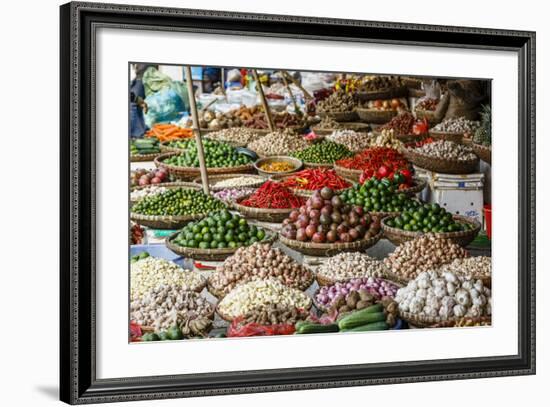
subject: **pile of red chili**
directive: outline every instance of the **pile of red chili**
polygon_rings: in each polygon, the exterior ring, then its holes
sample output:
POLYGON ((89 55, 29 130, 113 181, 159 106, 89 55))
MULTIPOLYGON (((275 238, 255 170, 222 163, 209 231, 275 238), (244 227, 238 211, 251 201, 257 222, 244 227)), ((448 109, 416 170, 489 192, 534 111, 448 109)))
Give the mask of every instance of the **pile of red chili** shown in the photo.
POLYGON ((336 174, 335 170, 326 168, 314 168, 303 170, 292 175, 283 182, 284 185, 290 188, 314 191, 324 187, 328 187, 334 190, 346 189, 352 185, 343 178, 336 174))
POLYGON ((342 159, 336 162, 338 166, 350 169, 363 170, 370 170, 377 171, 382 166, 390 167, 395 170, 408 168, 409 164, 407 160, 403 155, 393 148, 381 147, 377 147, 364 150, 349 158, 342 159))
POLYGON ((267 181, 251 195, 239 203, 242 205, 257 208, 282 209, 293 208, 297 208, 305 203, 305 198, 296 196, 293 192, 281 183, 271 181, 267 181))

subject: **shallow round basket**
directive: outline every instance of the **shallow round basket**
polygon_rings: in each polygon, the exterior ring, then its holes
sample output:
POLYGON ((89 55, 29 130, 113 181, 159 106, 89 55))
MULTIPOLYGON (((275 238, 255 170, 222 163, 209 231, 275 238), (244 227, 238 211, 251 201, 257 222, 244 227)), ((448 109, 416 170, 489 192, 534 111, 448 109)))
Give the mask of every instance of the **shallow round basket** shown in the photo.
POLYGON ((315 163, 305 162, 303 163, 305 168, 325 168, 330 169, 334 167, 334 164, 332 163, 315 163))
POLYGON ((383 232, 379 232, 378 234, 370 238, 348 243, 324 243, 302 242, 289 239, 279 234, 279 240, 288 247, 303 254, 313 256, 332 256, 342 252, 361 251, 366 249, 376 244, 380 239, 383 232))
POLYGON ((260 158, 253 164, 253 168, 262 176, 267 178, 274 177, 278 178, 286 175, 291 174, 301 169, 303 165, 302 161, 296 158, 288 156, 269 156, 271 157, 260 158), (276 161, 288 163, 292 165, 294 169, 288 171, 280 172, 271 172, 263 170, 259 167, 263 164, 271 163, 276 161))
POLYGON ((395 192, 400 193, 404 193, 410 196, 412 196, 424 190, 424 189, 427 185, 427 181, 425 179, 417 177, 413 177, 413 186, 408 188, 400 189, 395 192))
POLYGON ((419 153, 412 149, 403 147, 402 152, 408 160, 418 167, 439 173, 454 174, 467 174, 477 172, 479 168, 479 157, 469 160, 453 160, 434 157, 419 153))
POLYGON ((130 155, 130 162, 147 162, 154 161, 156 157, 157 157, 162 154, 162 150, 158 153, 144 154, 140 154, 130 155))
POLYGON ((407 86, 400 86, 396 87, 378 90, 374 91, 360 91, 356 92, 356 96, 359 100, 363 101, 381 99, 387 99, 398 98, 407 96, 408 92, 407 86))
POLYGON ((338 122, 352 122, 356 121, 360 118, 359 117, 356 111, 353 111, 349 112, 325 112, 319 113, 320 118, 321 117, 328 117, 338 122))
POLYGON ((459 318, 452 318, 444 320, 440 316, 435 317, 421 316, 407 312, 399 311, 399 317, 406 321, 410 324, 417 327, 425 328, 429 327, 433 327, 433 325, 438 324, 443 322, 448 323, 452 323, 458 321, 459 318))
MULTIPOLYGON (((183 167, 166 164, 162 161, 172 156, 177 155, 180 153, 173 152, 160 155, 154 161, 155 165, 160 168, 164 168, 170 174, 183 179, 192 180, 200 176, 200 167, 183 167)), ((233 167, 221 167, 223 168, 208 167, 206 172, 210 175, 232 174, 249 173, 254 172, 254 167, 252 163, 233 167)))
POLYGON ((470 146, 476 155, 482 160, 487 163, 491 164, 491 148, 490 146, 486 146, 471 142, 470 146))
POLYGON ((360 177, 363 172, 362 170, 344 168, 336 164, 335 163, 334 168, 336 172, 339 176, 348 180, 351 180, 357 183, 359 182, 360 177))
POLYGON ((151 215, 144 215, 132 212, 130 214, 130 219, 135 222, 142 226, 154 229, 165 229, 172 230, 179 229, 183 226, 190 221, 203 217, 206 214, 200 214, 177 216, 151 215))
MULTIPOLYGON (((431 328, 457 328, 456 324, 462 319, 470 321, 474 324, 481 324, 478 326, 487 326, 491 325, 492 321, 491 316, 485 316, 481 317, 475 317, 477 318, 470 317, 454 318, 450 320, 443 321, 429 326, 431 328)), ((462 327, 469 327, 467 326, 459 326, 462 327)))
POLYGON ((428 132, 431 137, 437 140, 443 140, 452 141, 458 143, 462 143, 462 140, 464 136, 464 133, 450 132, 438 131, 431 129, 428 132))
POLYGON ((364 122, 369 123, 383 124, 388 122, 397 115, 397 110, 383 110, 363 108, 357 108, 356 110, 360 120, 364 122))
MULTIPOLYGON (((434 233, 437 237, 441 238, 448 239, 461 246, 465 247, 474 240, 480 231, 481 225, 476 219, 458 215, 453 215, 453 219, 461 223, 467 223, 474 226, 472 230, 465 231, 434 233)), ((389 219, 396 216, 390 216, 392 217, 387 217, 381 221, 381 227, 386 238, 396 245, 398 245, 411 240, 424 234, 424 232, 418 231, 407 231, 387 226, 386 223, 389 219)))
POLYGON ((239 200, 233 201, 233 208, 246 218, 255 219, 259 221, 275 223, 280 223, 287 218, 290 213, 295 208, 275 209, 258 208, 250 207, 240 204, 241 201, 249 197, 250 195, 245 196, 239 199, 239 200))
MULTIPOLYGON (((257 188, 263 184, 266 180, 264 178, 254 174, 224 174, 220 175, 214 175, 207 177, 210 185, 210 191, 216 192, 228 188, 257 188), (216 187, 214 183, 221 181, 234 178, 239 177, 250 178, 251 184, 246 186, 238 187, 216 187)), ((202 186, 202 177, 198 177, 193 180, 193 185, 200 187, 202 186)))
MULTIPOLYGON (((151 184, 140 186, 136 186, 131 188, 131 192, 134 191, 144 189, 148 187, 153 186, 162 187, 170 189, 177 188, 185 188, 198 190, 202 189, 201 186, 190 182, 179 181, 177 182, 168 182, 157 184, 151 184)), ((131 200, 132 205, 139 200, 131 200)))
POLYGON ((358 132, 368 132, 370 128, 369 124, 360 122, 341 122, 340 125, 341 126, 346 130, 352 130, 358 132))
MULTIPOLYGON (((208 249, 193 248, 183 247, 173 243, 173 241, 179 232, 175 232, 166 238, 165 243, 167 247, 175 253, 185 257, 191 258, 195 260, 214 261, 222 261, 234 254, 238 248, 208 249)), ((266 236, 262 242, 263 243, 272 243, 277 239, 277 235, 266 230, 266 236)))

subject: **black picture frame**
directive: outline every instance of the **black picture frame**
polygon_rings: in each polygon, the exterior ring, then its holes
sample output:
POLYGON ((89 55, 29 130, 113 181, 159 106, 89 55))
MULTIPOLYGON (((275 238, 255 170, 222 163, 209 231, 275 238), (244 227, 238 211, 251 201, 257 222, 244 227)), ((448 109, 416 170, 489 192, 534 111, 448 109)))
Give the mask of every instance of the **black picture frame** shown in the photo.
POLYGON ((60 61, 60 156, 61 201, 60 282, 61 301, 60 314, 60 393, 62 401, 75 404, 198 396, 426 381, 534 374, 535 370, 535 32, 304 17, 235 13, 229 12, 73 2, 60 7, 60 61), (515 51, 519 58, 519 169, 519 288, 519 349, 516 355, 464 359, 359 365, 314 367, 222 373, 107 379, 96 379, 95 318, 95 143, 94 125, 95 103, 95 58, 94 37, 96 28, 106 26, 137 30, 162 30, 339 41, 369 42, 391 44, 515 51))

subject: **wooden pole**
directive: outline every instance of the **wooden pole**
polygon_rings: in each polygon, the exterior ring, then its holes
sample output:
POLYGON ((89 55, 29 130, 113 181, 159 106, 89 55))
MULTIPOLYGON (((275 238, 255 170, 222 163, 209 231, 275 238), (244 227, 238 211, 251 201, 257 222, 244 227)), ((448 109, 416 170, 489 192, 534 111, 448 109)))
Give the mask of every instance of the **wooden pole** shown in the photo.
POLYGON ((302 111, 299 108, 295 98, 287 80, 284 70, 283 72, 282 70, 281 74, 284 84, 293 102, 294 106, 295 113, 300 116, 302 115, 302 111))
POLYGON ((261 84, 256 70, 254 69, 252 70, 254 78, 255 79, 257 88, 260 95, 261 102, 265 111, 266 116, 268 124, 269 127, 271 132, 275 132, 275 128, 271 114, 270 108, 269 107, 261 84))
POLYGON ((194 94, 191 70, 190 66, 184 66, 188 93, 192 117, 193 123, 193 132, 195 137, 199 161, 199 165, 203 190, 205 194, 209 194, 209 188, 208 177, 204 155, 204 150, 203 148, 200 130, 198 113, 194 94))
POLYGON ((313 99, 313 97, 297 80, 291 75, 286 71, 282 71, 284 77, 285 75, 286 77, 286 78, 290 79, 292 83, 300 89, 303 93, 305 98, 309 99, 313 99))

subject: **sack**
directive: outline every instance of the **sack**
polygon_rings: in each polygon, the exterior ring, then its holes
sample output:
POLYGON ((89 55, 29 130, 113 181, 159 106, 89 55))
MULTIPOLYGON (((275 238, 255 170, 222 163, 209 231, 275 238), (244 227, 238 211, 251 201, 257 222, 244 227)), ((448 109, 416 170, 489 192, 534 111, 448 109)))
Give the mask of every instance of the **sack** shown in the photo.
POLYGON ((147 97, 145 101, 148 107, 148 111, 145 116, 145 123, 150 129, 155 123, 175 121, 179 119, 187 109, 181 95, 174 89, 171 87, 162 90, 147 97))
POLYGON ((144 73, 142 80, 145 91, 145 96, 148 97, 153 94, 165 88, 169 87, 173 80, 168 75, 161 72, 157 69, 153 67, 148 67, 144 73))
POLYGON ((450 98, 449 105, 445 115, 445 119, 452 118, 464 117, 469 120, 478 120, 481 109, 482 102, 487 98, 486 90, 482 82, 478 80, 456 80, 447 82, 450 98))

